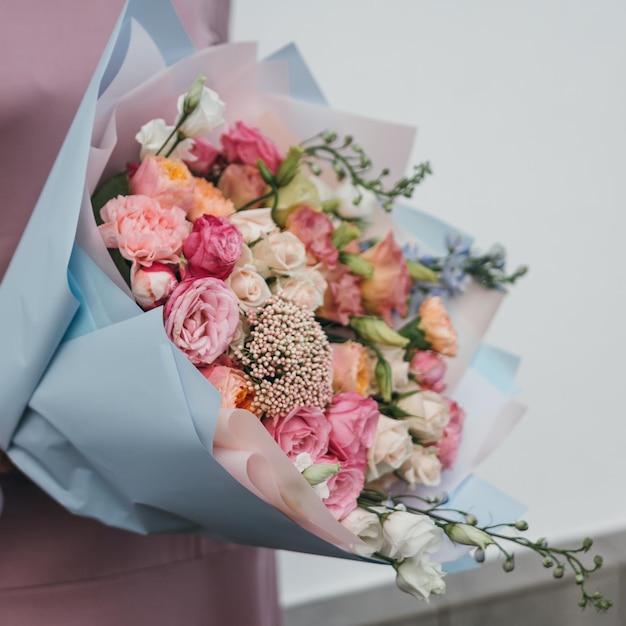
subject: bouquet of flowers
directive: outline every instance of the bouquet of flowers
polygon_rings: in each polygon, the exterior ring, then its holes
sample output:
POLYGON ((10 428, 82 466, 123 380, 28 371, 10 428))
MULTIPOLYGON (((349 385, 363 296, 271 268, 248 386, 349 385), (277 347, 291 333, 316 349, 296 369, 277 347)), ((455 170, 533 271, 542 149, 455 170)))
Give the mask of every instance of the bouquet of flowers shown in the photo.
MULTIPOLYGON (((442 242, 425 241, 415 229, 398 236, 389 215, 397 199, 410 196, 431 169, 426 162, 403 176, 412 133, 403 128, 341 114, 323 106, 292 100, 279 66, 257 64, 252 46, 237 44, 186 55, 169 67, 161 66, 152 41, 138 23, 123 21, 130 33, 128 51, 113 37, 107 73, 117 64, 117 74, 106 84, 106 57, 92 86, 91 113, 77 116, 87 115, 91 147, 87 155, 72 150, 84 140, 70 136, 0 292, 0 307, 21 288, 15 266, 44 239, 56 197, 68 198, 68 161, 86 165, 64 218, 65 245, 52 255, 61 284, 66 271, 70 290, 51 280, 55 314, 41 329, 21 374, 28 382, 6 411, 1 440, 14 462, 70 509, 139 532, 191 531, 242 542, 324 554, 371 558, 393 565, 400 588, 422 599, 445 591, 442 565, 471 549, 477 562, 492 544, 504 555, 504 571, 513 570, 513 554, 504 547, 508 541, 536 551, 558 579, 569 565, 581 587, 581 606, 610 607, 600 593, 587 593, 585 579, 602 564, 599 556, 588 569, 578 557, 591 543, 567 551, 518 535, 528 527, 523 520, 480 523, 481 501, 466 501, 472 467, 496 445, 490 426, 497 421, 508 431, 522 413, 507 391, 483 385, 491 404, 468 434, 465 416, 477 402, 472 375, 493 365, 493 353, 478 346, 506 286, 515 282, 526 269, 507 274, 503 249, 477 254, 462 235, 447 238, 443 252, 432 253, 442 242), (374 169, 371 145, 385 167, 374 169), (245 521, 254 512, 254 529, 245 521)), ((400 219, 415 221, 416 212, 398 207, 400 219)), ((17 354, 22 331, 11 342, 17 354)), ((489 501, 490 519, 500 502, 489 501)))

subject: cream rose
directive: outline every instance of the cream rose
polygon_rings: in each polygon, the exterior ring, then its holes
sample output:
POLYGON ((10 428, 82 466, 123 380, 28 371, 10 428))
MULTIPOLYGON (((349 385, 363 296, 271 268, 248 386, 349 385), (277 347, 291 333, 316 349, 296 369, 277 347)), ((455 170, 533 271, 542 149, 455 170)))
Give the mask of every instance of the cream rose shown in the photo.
POLYGON ((405 394, 397 403, 398 407, 410 415, 402 418, 408 425, 410 432, 426 443, 436 442, 441 439, 445 427, 450 419, 449 407, 443 398, 436 392, 429 390, 420 390, 417 385, 410 385, 404 390, 405 394), (407 393, 412 391, 415 393, 407 393))
POLYGON ((368 451, 368 464, 366 478, 368 482, 376 479, 397 469, 410 458, 413 450, 412 440, 408 430, 408 425, 404 421, 391 418, 384 415, 380 415, 377 426, 377 432, 374 444, 368 451))
POLYGON ((440 460, 437 455, 437 447, 425 447, 420 445, 414 444, 409 458, 401 466, 399 472, 402 477, 412 486, 419 484, 423 484, 427 486, 436 486, 440 483, 442 466, 440 460))
POLYGON ((257 209, 249 209, 237 212, 230 216, 230 220, 241 232, 245 243, 251 243, 261 238, 264 234, 268 234, 278 230, 278 227, 272 219, 270 208, 259 208, 257 209))
POLYGON ((272 289, 274 293, 280 292, 285 297, 291 300, 297 304, 313 311, 323 304, 324 294, 327 284, 321 273, 317 270, 310 268, 306 268, 297 273, 287 277, 277 277, 272 289))
POLYGON ((257 270, 264 277, 283 275, 291 275, 306 266, 306 250, 304 245, 296 236, 289 232, 276 232, 265 236, 251 248, 257 270))

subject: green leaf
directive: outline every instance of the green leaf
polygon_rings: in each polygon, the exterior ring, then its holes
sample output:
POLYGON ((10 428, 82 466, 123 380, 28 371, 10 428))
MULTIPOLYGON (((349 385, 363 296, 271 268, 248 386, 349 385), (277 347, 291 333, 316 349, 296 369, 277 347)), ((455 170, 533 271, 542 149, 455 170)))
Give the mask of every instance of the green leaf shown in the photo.
POLYGON ((92 196, 91 200, 95 218, 98 225, 103 224, 100 214, 101 208, 110 200, 120 195, 130 195, 130 185, 127 173, 123 172, 114 176, 106 181, 98 187, 92 196))

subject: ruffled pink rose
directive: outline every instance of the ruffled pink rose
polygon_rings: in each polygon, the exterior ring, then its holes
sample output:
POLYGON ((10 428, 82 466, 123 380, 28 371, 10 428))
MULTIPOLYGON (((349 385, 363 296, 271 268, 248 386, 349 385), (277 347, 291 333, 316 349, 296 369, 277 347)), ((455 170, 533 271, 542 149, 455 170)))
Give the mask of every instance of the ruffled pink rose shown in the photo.
POLYGON ((301 205, 287 217, 286 229, 296 235, 304 243, 309 259, 309 264, 313 265, 320 262, 324 263, 329 269, 334 269, 337 264, 339 252, 332 242, 331 235, 334 230, 331 220, 324 212, 317 211, 306 205, 301 205))
MULTIPOLYGON (((341 463, 341 470, 329 479, 327 483, 330 493, 323 501, 330 512, 336 519, 341 520, 351 513, 357 506, 357 500, 364 486, 365 480, 365 462, 346 461, 341 463)), ((339 460, 331 455, 321 458, 319 462, 326 463, 335 463, 339 460)))
POLYGON ((136 302, 145 310, 149 310, 157 307, 165 303, 178 284, 178 280, 172 267, 157 262, 149 266, 144 267, 134 264, 131 269, 131 289, 136 302))
POLYGON ((343 343, 331 343, 332 356, 333 360, 333 390, 335 394, 350 391, 365 395, 369 385, 369 359, 366 350, 361 344, 351 341, 347 341, 343 343))
POLYGON ((227 349, 238 328, 239 317, 238 300, 222 280, 210 277, 185 280, 179 284, 170 297, 164 310, 165 331, 174 344, 183 351, 194 365, 201 367, 209 365, 227 349))
POLYGON ((407 302, 411 287, 411 283, 405 259, 391 232, 385 238, 361 254, 361 258, 375 267, 372 277, 363 280, 361 284, 361 292, 365 311, 369 313, 382 316, 388 324, 392 325, 392 312, 396 311, 400 316, 405 316, 407 312, 407 302))
POLYGON ((140 194, 157 199, 163 208, 179 207, 186 212, 193 206, 195 180, 191 173, 183 162, 173 160, 160 156, 147 156, 142 162, 130 181, 130 186, 132 194, 140 194))
POLYGON ((315 407, 295 407, 284 417, 276 419, 267 419, 263 420, 265 427, 288 457, 293 460, 301 453, 308 453, 315 464, 320 457, 327 452, 329 435, 331 426, 323 412, 315 407))
POLYGON ((193 146, 190 151, 195 160, 185 162, 190 171, 199 176, 205 176, 209 174, 218 157, 222 152, 204 137, 198 137, 193 140, 193 146))
MULTIPOLYGON (((231 200, 236 209, 243 207, 266 193, 267 185, 261 176, 257 167, 251 165, 235 164, 229 164, 222 173, 218 183, 218 187, 225 197, 231 200)), ((264 201, 260 200, 247 208, 255 208, 263 206, 264 201)))
POLYGON ((367 449, 373 445, 376 435, 379 412, 377 402, 372 398, 363 396, 355 392, 345 392, 334 397, 330 406, 326 411, 326 416, 331 426, 329 442, 329 452, 335 455, 341 461, 356 459, 363 461, 366 457, 367 449))
POLYGON ((443 380, 447 367, 445 362, 439 355, 429 351, 417 351, 414 355, 410 362, 409 368, 409 372, 414 376, 416 381, 422 389, 429 389, 440 393, 447 387, 443 380))
POLYGON ((102 208, 100 214, 104 223, 98 227, 105 244, 109 248, 118 248, 125 259, 144 266, 148 266, 155 262, 178 264, 180 260, 179 256, 184 241, 190 231, 190 223, 186 220, 184 211, 178 208, 164 209, 157 200, 142 195, 132 195, 113 198, 102 208))
POLYGON ((455 357, 458 349, 457 342, 457 335, 441 299, 438 295, 426 299, 421 305, 418 311, 420 319, 419 325, 420 329, 424 331, 426 339, 431 345, 432 350, 446 356, 455 357))
POLYGON ((263 134, 256 128, 248 125, 239 120, 222 135, 221 140, 227 160, 231 163, 240 163, 248 165, 256 165, 256 160, 261 159, 274 175, 282 162, 283 157, 274 142, 263 134))
POLYGON ((241 255, 243 242, 242 233, 225 217, 203 215, 194 222, 193 230, 186 239, 183 245, 183 251, 188 261, 186 269, 187 275, 195 277, 206 276, 212 276, 224 280, 229 276, 241 255))
POLYGON ((439 458, 444 469, 452 468, 457 456, 461 439, 463 424, 465 417, 465 411, 454 401, 448 398, 444 398, 449 407, 450 413, 450 420, 444 430, 442 439, 437 444, 439 458))
POLYGON ((349 272, 348 268, 342 264, 338 264, 337 268, 329 272, 325 276, 328 286, 325 292, 323 305, 316 311, 319 316, 344 325, 348 325, 351 316, 364 316, 364 311, 361 298, 361 278, 349 272))
POLYGON ((249 409, 252 403, 254 396, 250 388, 247 380, 242 370, 225 365, 214 363, 208 367, 200 368, 200 371, 207 380, 214 386, 221 396, 221 402, 220 406, 224 408, 236 408, 249 409))

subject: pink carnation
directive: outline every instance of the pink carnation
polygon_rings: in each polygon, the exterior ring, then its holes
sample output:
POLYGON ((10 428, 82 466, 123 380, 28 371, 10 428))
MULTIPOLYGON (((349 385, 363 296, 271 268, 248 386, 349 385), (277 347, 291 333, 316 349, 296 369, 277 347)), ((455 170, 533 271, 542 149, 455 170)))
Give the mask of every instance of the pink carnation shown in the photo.
POLYGON ((333 244, 331 238, 334 228, 330 219, 326 214, 315 210, 306 205, 301 205, 292 213, 288 216, 286 225, 288 230, 294 234, 304 243, 308 256, 312 258, 310 264, 322 262, 330 269, 334 269, 337 264, 339 253, 337 249, 333 244))
POLYGON ((239 121, 222 135, 221 140, 227 160, 231 163, 240 163, 248 165, 256 165, 256 160, 261 159, 274 175, 284 159, 273 141, 261 133, 258 129, 239 121))
POLYGON ((464 410, 455 402, 448 398, 444 398, 449 407, 450 413, 450 420, 444 429, 443 437, 437 444, 439 458, 444 469, 452 468, 457 456, 458 450, 461 440, 462 431, 465 414, 464 410))
POLYGON ((265 419, 263 423, 268 431, 287 455, 292 460, 302 453, 308 453, 314 463, 327 451, 330 429, 330 425, 322 411, 315 407, 296 407, 283 417, 275 419, 265 419))
POLYGON ((430 351, 417 351, 410 362, 409 371, 415 377, 416 381, 422 389, 428 389, 440 393, 447 387, 443 379, 446 372, 446 362, 437 354, 430 351))
MULTIPOLYGON (((323 500, 330 512, 336 519, 341 520, 351 513, 357 507, 357 500, 364 486, 365 480, 365 472, 366 466, 365 462, 359 462, 347 461, 341 463, 341 471, 328 479, 327 485, 331 494, 323 500)), ((339 460, 331 455, 319 459, 319 463, 337 463, 339 460)))
POLYGON ((358 276, 351 274, 346 266, 339 264, 337 268, 327 273, 325 277, 328 285, 324 295, 324 302, 317 312, 319 316, 348 326, 350 316, 364 316, 364 310, 362 305, 360 284, 362 279, 358 276))
POLYGON ((165 331, 174 344, 185 353, 191 362, 198 367, 209 365, 223 353, 225 352, 237 331, 239 318, 238 301, 232 291, 219 279, 209 277, 184 280, 179 284, 170 297, 164 309, 165 331))
POLYGON ((183 246, 183 251, 188 261, 186 272, 192 277, 211 276, 224 280, 230 275, 242 252, 243 238, 240 232, 226 217, 203 215, 194 222, 193 230, 186 239, 183 246))
POLYGON ((111 199, 101 210, 101 217, 104 223, 98 227, 105 244, 109 248, 118 248, 124 258, 144 266, 148 266, 155 262, 178 264, 180 260, 179 256, 184 240, 189 233, 190 225, 183 210, 177 208, 165 209, 154 199, 141 195, 129 195, 111 199))
POLYGON ((367 451, 373 444, 376 436, 379 413, 377 402, 372 398, 363 396, 355 392, 344 392, 334 397, 331 405, 326 412, 326 416, 331 426, 329 445, 329 451, 341 461, 352 460, 361 460, 365 458, 367 451))

